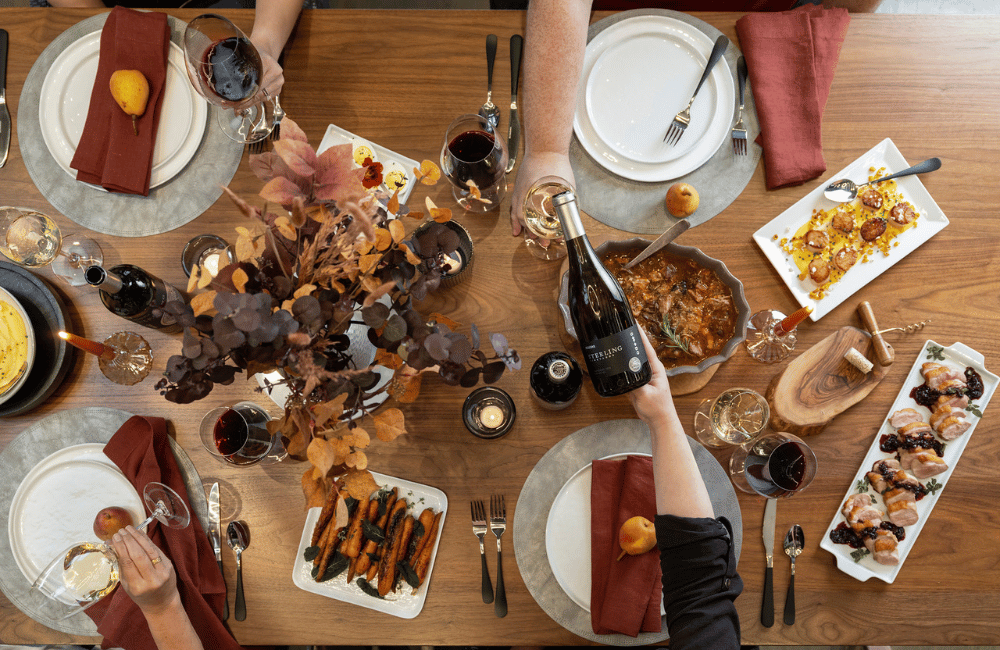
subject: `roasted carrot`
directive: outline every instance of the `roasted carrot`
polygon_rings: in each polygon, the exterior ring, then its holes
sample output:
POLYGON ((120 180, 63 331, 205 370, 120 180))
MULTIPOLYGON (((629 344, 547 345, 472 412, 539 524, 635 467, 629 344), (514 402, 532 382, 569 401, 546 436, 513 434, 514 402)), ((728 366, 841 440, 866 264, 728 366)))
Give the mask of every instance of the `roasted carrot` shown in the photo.
POLYGON ((442 514, 440 511, 435 517, 423 548, 419 557, 417 558, 413 567, 421 584, 426 576, 434 546, 439 532, 438 530, 442 514))
POLYGON ((421 513, 418 520, 422 527, 422 531, 416 539, 416 543, 412 554, 407 559, 411 560, 411 565, 419 556, 428 538, 435 515, 431 508, 426 508, 421 513))
POLYGON ((405 509, 395 509, 391 517, 385 541, 386 545, 378 566, 378 590, 380 595, 385 596, 390 591, 395 579, 395 560, 402 531, 402 523, 405 517, 405 509))
POLYGON ((312 535, 311 546, 317 545, 333 514, 337 501, 338 493, 336 484, 334 483, 328 492, 324 505, 318 518, 312 535))
MULTIPOLYGON (((369 539, 365 544, 358 558, 357 569, 358 574, 367 574, 369 568, 372 564, 370 554, 375 553, 378 546, 379 542, 369 539)), ((384 510, 383 514, 379 517, 375 525, 383 534, 384 539, 385 528, 397 497, 397 488, 394 487, 385 497, 384 510)), ((378 501, 374 501, 376 505, 375 512, 378 513, 378 501)))
POLYGON ((367 499, 363 502, 358 502, 351 519, 344 545, 344 554, 349 557, 353 558, 357 556, 360 550, 362 533, 361 521, 367 516, 370 500, 367 499))

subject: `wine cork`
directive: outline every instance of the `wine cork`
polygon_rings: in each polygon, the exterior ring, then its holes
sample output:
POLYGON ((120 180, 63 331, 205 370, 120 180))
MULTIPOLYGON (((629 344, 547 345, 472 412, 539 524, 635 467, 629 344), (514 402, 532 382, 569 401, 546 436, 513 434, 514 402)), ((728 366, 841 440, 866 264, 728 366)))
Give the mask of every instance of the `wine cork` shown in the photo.
POLYGON ((845 353, 844 358, 856 368, 866 374, 870 372, 873 368, 873 364, 862 354, 858 350, 852 347, 845 353))

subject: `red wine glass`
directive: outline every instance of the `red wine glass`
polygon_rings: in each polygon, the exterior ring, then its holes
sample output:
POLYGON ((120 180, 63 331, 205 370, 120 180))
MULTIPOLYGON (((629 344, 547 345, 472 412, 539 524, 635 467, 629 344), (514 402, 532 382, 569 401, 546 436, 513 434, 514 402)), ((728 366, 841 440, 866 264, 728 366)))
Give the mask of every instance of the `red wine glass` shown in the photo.
POLYGON ((267 423, 271 419, 268 413, 258 406, 250 402, 242 402, 230 407, 220 407, 212 410, 203 418, 200 429, 203 445, 217 459, 235 465, 253 465, 267 458, 277 461, 283 459, 287 454, 283 447, 279 436, 273 436, 267 429, 267 423))
POLYGON ((259 141, 267 137, 273 128, 274 114, 264 92, 264 100, 256 102, 252 101, 258 94, 263 76, 263 66, 259 53, 246 35, 227 18, 214 14, 204 14, 193 19, 185 29, 184 44, 186 67, 190 80, 197 92, 209 102, 224 109, 232 109, 234 113, 224 110, 218 113, 219 126, 226 135, 237 142, 250 143, 259 141))
POLYGON ((816 455, 802 439, 788 433, 776 432, 761 436, 738 447, 734 452, 730 460, 729 473, 735 486, 745 492, 756 493, 769 498, 789 497, 805 489, 815 477, 817 469, 816 455))
POLYGON ((483 213, 498 209, 505 190, 505 173, 508 156, 506 144, 500 134, 495 131, 487 119, 479 115, 467 114, 459 117, 450 125, 446 133, 441 154, 441 169, 452 184, 453 196, 466 211, 483 213))

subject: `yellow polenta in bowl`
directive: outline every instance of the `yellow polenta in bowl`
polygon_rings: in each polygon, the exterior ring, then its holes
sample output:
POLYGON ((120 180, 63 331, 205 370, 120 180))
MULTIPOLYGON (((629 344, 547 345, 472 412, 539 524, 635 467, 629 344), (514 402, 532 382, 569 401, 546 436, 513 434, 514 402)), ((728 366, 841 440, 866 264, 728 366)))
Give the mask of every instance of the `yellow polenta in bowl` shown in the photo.
POLYGON ((13 396, 26 380, 31 370, 35 354, 35 343, 34 332, 27 314, 18 300, 0 286, 0 405, 13 396))

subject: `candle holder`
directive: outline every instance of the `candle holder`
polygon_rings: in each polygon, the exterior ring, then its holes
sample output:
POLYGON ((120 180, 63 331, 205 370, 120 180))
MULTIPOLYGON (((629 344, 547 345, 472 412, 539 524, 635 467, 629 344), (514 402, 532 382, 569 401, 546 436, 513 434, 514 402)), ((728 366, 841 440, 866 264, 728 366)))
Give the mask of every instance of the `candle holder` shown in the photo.
POLYGON ((148 376, 153 364, 153 357, 151 348, 146 340, 135 332, 125 331, 113 333, 102 344, 64 331, 60 331, 57 335, 75 347, 98 357, 99 367, 103 374, 111 381, 121 385, 130 386, 140 382, 148 376))
POLYGON ((486 439, 495 439, 501 437, 510 431, 516 418, 516 410, 514 402, 508 393, 496 387, 484 386, 470 393, 465 400, 463 406, 463 421, 467 429, 475 436, 486 439))
POLYGON ((470 276, 474 260, 474 246, 470 235, 464 227, 453 219, 443 224, 457 234, 459 238, 459 245, 457 250, 450 256, 458 265, 456 269, 443 275, 440 286, 446 288, 454 286, 460 283, 470 276))
POLYGON ((232 252, 227 241, 215 235, 205 234, 194 237, 188 242, 183 251, 181 261, 184 272, 189 278, 195 265, 201 266, 203 271, 207 271, 214 277, 220 270, 235 260, 232 252))

